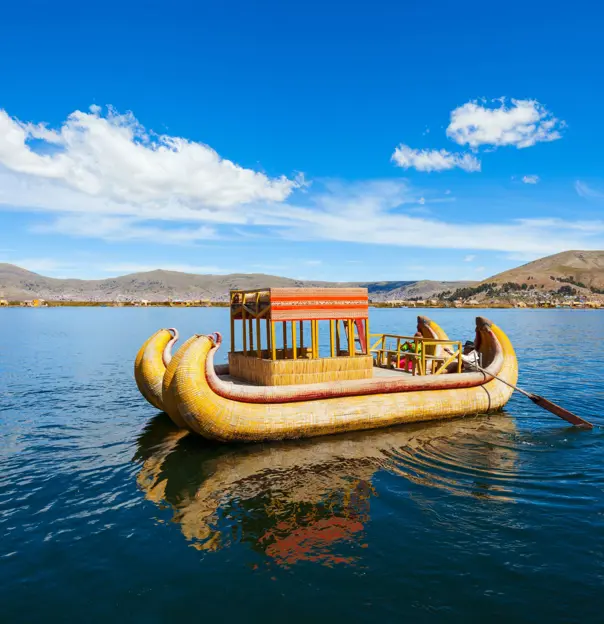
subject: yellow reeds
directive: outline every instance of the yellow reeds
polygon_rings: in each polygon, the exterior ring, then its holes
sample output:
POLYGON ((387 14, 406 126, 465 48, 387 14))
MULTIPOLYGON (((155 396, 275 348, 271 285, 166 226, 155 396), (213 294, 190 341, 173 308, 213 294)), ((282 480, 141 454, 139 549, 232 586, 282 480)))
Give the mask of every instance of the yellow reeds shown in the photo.
MULTIPOLYGON (((274 386, 316 383, 328 381, 336 381, 366 379, 372 377, 373 359, 371 355, 365 356, 309 359, 311 349, 298 349, 297 359, 292 359, 292 349, 287 349, 287 359, 260 359, 238 352, 229 354, 229 365, 230 375, 244 379, 261 385, 274 386)), ((262 354, 267 357, 267 351, 262 354)))

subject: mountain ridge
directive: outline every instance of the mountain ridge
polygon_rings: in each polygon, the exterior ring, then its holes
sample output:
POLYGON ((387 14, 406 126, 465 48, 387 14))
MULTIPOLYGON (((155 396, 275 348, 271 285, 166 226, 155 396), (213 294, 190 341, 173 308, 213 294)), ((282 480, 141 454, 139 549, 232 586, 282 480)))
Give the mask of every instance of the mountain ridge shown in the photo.
POLYGON ((0 298, 11 300, 30 300, 35 298, 60 301, 134 301, 144 299, 151 301, 194 300, 227 301, 229 289, 252 290, 271 287, 345 287, 358 286, 367 287, 371 301, 381 302, 432 298, 443 292, 452 300, 462 293, 462 298, 507 298, 524 290, 533 296, 549 293, 576 294, 583 296, 604 295, 604 251, 570 250, 542 258, 497 274, 482 281, 450 281, 418 280, 335 282, 296 279, 260 273, 237 273, 222 275, 187 273, 160 269, 95 280, 63 279, 43 276, 12 264, 0 263, 0 298))
POLYGON ((422 280, 359 282, 332 282, 316 280, 303 280, 259 273, 237 273, 222 275, 187 273, 160 269, 95 280, 69 279, 47 277, 11 264, 0 263, 0 298, 11 300, 28 300, 37 298, 46 300, 69 301, 128 301, 144 299, 151 301, 181 300, 192 299, 196 300, 227 301, 230 289, 245 289, 252 290, 265 287, 341 287, 360 286, 368 288, 372 300, 379 301, 402 299, 406 296, 430 297, 448 288, 457 288, 478 283, 467 281, 453 281, 445 282, 422 280))

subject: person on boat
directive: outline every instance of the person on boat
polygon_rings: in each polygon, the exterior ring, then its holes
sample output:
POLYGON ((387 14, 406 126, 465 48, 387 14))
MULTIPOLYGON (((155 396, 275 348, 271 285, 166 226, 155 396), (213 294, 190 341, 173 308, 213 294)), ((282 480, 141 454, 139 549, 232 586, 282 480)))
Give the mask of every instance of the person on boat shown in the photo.
MULTIPOLYGON (((424 336, 418 330, 414 335, 415 341, 407 341, 401 346, 401 351, 405 353, 410 353, 421 354, 422 348, 422 344, 421 340, 424 336)), ((413 361, 404 355, 398 362, 398 368, 405 370, 411 371, 413 367, 413 361)))
MULTIPOLYGON (((462 349, 462 353, 461 357, 462 361, 462 371, 476 371, 475 366, 480 364, 479 353, 476 349, 473 341, 466 341, 462 349)), ((446 373, 453 373, 457 372, 457 362, 454 361, 446 367, 446 373)), ((453 351, 446 347, 444 350, 448 355, 453 355, 453 351)))
POLYGON ((479 353, 476 349, 473 341, 467 341, 464 345, 461 358, 462 360, 462 365, 464 370, 476 370, 475 366, 480 364, 479 353))

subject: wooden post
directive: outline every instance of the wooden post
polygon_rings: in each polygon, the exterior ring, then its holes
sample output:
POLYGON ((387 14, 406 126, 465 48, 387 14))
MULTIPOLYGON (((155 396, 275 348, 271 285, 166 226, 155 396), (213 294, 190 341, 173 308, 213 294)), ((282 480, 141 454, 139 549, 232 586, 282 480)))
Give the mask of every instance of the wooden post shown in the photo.
POLYGON ((334 334, 335 332, 334 325, 335 327, 335 321, 330 319, 330 354, 332 358, 335 357, 335 338, 334 334))
POLYGON ((272 360, 276 360, 277 359, 276 352, 276 345, 275 326, 275 322, 271 320, 270 322, 271 330, 271 342, 272 356, 272 360))
POLYGON ((348 330, 349 356, 352 357, 355 355, 355 351, 354 330, 354 323, 352 320, 348 320, 348 330))
MULTIPOLYGON (((243 351, 244 355, 247 355, 247 343, 246 322, 245 308, 242 304, 242 327, 243 347, 243 351)), ((244 296, 242 300, 244 301, 244 296)))
POLYGON ((302 351, 304 347, 304 325, 302 320, 299 321, 300 339, 300 350, 302 351))
POLYGON ((249 343, 250 351, 253 351, 254 347, 254 339, 253 328, 252 317, 250 316, 248 320, 249 330, 249 343))
POLYGON ((231 353, 235 353, 235 318, 233 314, 233 297, 231 294, 231 353))
POLYGON ((337 356, 340 356, 341 351, 340 330, 340 319, 336 319, 336 352, 337 356))
POLYGON ((287 359, 287 330, 286 321, 282 321, 283 344, 283 359, 287 359))
POLYGON ((256 295, 256 323, 257 345, 257 356, 260 360, 262 357, 262 350, 261 331, 261 327, 259 313, 260 309, 259 300, 260 295, 259 291, 256 295))
POLYGON ((292 355, 294 360, 298 359, 297 358, 297 342, 296 329, 296 325, 295 321, 291 322, 292 344, 292 355))
POLYGON ((370 337, 369 324, 369 320, 368 316, 365 320, 365 329, 366 339, 367 351, 366 355, 370 355, 370 337))
POLYGON ((266 327, 267 353, 267 357, 269 357, 269 353, 272 348, 271 331, 271 325, 270 321, 267 317, 266 320, 266 327))

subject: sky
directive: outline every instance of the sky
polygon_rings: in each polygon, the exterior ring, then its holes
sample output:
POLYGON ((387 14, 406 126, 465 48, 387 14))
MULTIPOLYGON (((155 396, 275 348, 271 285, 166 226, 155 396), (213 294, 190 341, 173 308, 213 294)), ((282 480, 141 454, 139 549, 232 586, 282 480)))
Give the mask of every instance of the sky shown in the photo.
POLYGON ((604 5, 579 0, 556 10, 550 2, 509 0, 505 3, 376 1, 372 2, 153 2, 55 3, 24 1, 3 4, 0 43, 0 259, 49 276, 94 279, 159 268, 200 273, 265 273, 305 279, 344 281, 407 280, 479 280, 537 258, 569 249, 604 249, 604 145, 602 60, 604 5))

